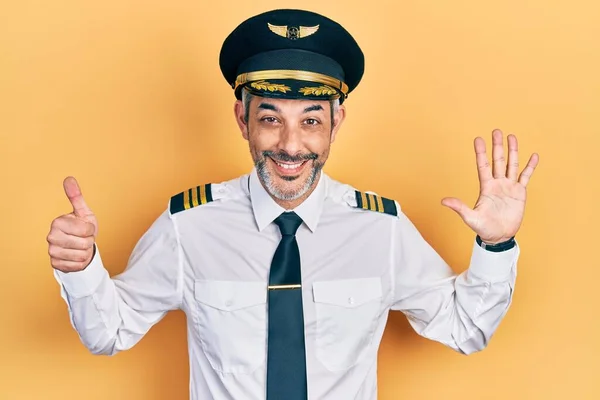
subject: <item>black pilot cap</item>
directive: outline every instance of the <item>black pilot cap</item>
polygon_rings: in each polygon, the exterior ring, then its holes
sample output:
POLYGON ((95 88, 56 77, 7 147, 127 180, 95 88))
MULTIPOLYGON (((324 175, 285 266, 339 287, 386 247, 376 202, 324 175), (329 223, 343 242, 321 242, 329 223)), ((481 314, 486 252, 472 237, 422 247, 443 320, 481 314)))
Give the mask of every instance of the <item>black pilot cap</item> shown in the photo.
POLYGON ((250 18, 243 22, 225 39, 220 54, 220 67, 224 77, 234 90, 236 98, 241 99, 241 90, 245 88, 255 95, 280 98, 322 100, 339 98, 342 103, 348 95, 359 84, 364 72, 364 55, 354 38, 338 23, 326 17, 310 11, 287 9, 280 9, 266 12, 250 18))

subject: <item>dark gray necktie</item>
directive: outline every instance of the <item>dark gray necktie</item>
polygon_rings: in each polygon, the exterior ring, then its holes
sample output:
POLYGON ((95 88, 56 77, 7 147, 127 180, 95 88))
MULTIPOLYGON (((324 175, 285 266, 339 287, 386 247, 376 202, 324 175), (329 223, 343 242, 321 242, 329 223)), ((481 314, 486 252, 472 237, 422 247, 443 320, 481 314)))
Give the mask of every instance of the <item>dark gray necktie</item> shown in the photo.
POLYGON ((299 250, 295 235, 302 221, 298 215, 292 212, 284 212, 274 222, 279 226, 282 236, 281 240, 273 258, 270 271, 268 297, 268 343, 267 366, 267 400, 307 400, 307 384, 304 327, 301 281, 301 267, 299 250))

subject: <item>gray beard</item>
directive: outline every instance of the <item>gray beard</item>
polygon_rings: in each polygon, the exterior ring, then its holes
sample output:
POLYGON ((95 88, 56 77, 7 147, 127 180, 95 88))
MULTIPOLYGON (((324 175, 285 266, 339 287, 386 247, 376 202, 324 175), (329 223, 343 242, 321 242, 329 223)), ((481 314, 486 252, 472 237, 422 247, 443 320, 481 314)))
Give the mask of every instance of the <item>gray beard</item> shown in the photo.
MULTIPOLYGON (((261 180, 269 193, 276 198, 283 201, 293 201, 303 196, 312 187, 324 165, 314 160, 310 175, 303 186, 297 190, 293 191, 284 191, 279 189, 274 183, 271 175, 268 171, 266 165, 267 160, 264 156, 261 159, 255 162, 255 165, 259 179, 261 180)), ((298 179, 295 178, 291 180, 298 179)))

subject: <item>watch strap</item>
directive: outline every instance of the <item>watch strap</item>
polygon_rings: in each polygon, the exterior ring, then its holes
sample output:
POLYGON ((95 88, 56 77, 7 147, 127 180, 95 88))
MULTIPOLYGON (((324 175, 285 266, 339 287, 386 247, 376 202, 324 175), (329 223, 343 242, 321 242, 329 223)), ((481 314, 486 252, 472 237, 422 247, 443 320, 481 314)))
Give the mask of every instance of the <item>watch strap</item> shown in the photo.
POLYGON ((477 234, 476 239, 477 244, 482 248, 488 251, 497 252, 501 252, 509 250, 516 246, 516 242, 514 237, 513 237, 506 241, 500 243, 494 244, 488 244, 482 241, 482 239, 477 234))

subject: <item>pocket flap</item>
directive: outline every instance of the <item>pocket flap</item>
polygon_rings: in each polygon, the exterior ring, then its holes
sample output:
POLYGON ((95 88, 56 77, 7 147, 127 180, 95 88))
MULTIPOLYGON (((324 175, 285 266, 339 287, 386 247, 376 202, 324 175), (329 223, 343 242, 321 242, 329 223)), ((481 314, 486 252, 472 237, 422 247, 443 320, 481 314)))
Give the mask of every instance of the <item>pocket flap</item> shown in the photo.
POLYGON ((208 306, 225 311, 232 311, 261 304, 266 304, 266 292, 267 288, 265 283, 261 282, 214 281, 197 280, 194 283, 194 296, 197 301, 208 306))
POLYGON ((376 277, 372 278, 367 278, 329 281, 313 282, 313 298, 316 303, 320 303, 334 305, 349 308, 357 307, 370 301, 382 297, 382 291, 380 278, 376 277))

